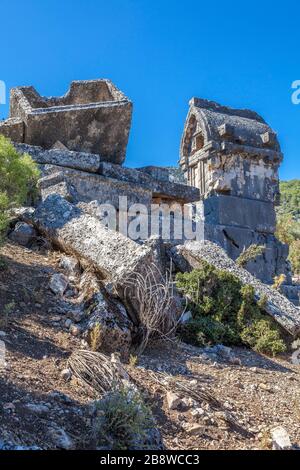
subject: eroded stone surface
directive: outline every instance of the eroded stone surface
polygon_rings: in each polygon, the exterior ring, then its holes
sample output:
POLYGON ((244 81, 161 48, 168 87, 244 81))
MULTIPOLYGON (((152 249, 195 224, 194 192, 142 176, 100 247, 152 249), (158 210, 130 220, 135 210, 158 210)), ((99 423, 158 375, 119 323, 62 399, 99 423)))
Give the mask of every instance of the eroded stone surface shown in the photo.
POLYGON ((291 275, 287 249, 275 238, 276 220, 274 205, 279 201, 279 184, 278 169, 283 157, 276 134, 257 113, 247 110, 232 109, 207 100, 193 98, 190 102, 190 107, 183 132, 180 155, 180 166, 190 184, 199 188, 201 194, 204 225, 204 238, 219 243, 234 260, 241 252, 252 244, 266 245, 265 255, 259 257, 253 262, 248 263, 247 269, 264 282, 271 284, 275 275, 285 274, 287 283, 291 283, 291 275))
POLYGON ((124 300, 134 316, 136 312, 136 307, 132 298, 128 305, 130 295, 125 296, 126 279, 135 272, 143 273, 151 264, 158 264, 151 248, 136 243, 117 232, 105 228, 98 219, 85 213, 58 195, 50 195, 36 210, 34 218, 36 226, 54 242, 63 248, 87 260, 106 278, 113 282, 119 294, 124 300))
POLYGON ((32 86, 15 88, 11 90, 10 103, 10 118, 0 124, 0 132, 15 142, 24 143, 50 149, 56 146, 58 142, 69 150, 99 154, 105 160, 120 163, 124 162, 131 123, 132 104, 127 97, 108 80, 88 80, 86 81, 75 81, 71 83, 69 91, 62 97, 42 97, 32 86))
POLYGON ((40 164, 49 164, 76 169, 88 172, 97 173, 100 167, 101 158, 99 155, 90 153, 70 151, 66 149, 57 148, 48 150, 42 148, 42 147, 25 144, 14 143, 16 150, 21 153, 26 153, 30 155, 34 161, 40 164))

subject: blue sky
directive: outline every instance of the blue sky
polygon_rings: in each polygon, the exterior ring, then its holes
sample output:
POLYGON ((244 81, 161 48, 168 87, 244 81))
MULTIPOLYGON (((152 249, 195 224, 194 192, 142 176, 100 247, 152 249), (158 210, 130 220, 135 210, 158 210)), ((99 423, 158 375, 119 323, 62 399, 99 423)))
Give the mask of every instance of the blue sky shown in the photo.
MULTIPOLYGON (((0 4, 1 44, 0 80, 5 80, 8 89, 20 85, 34 85, 42 95, 62 95, 67 91, 70 81, 77 79, 110 78, 134 103, 133 121, 126 161, 127 166, 160 165, 176 165, 179 154, 179 145, 189 100, 193 96, 215 100, 232 107, 248 107, 260 113, 278 133, 286 157, 280 172, 282 179, 300 178, 300 134, 299 130, 300 107, 292 104, 291 82, 300 79, 300 1, 275 2, 267 1, 225 1, 203 2, 199 0, 172 1, 164 0, 66 0, 62 1, 54 0, 2 0, 0 4)), ((0 105, 0 118, 7 115, 9 107, 0 105)))

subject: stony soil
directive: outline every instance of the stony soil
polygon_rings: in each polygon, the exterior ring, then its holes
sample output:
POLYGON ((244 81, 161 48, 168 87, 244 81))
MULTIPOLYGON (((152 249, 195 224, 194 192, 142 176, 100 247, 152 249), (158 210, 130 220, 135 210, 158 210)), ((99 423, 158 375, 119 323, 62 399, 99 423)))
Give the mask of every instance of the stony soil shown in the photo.
MULTIPOLYGON (((281 424, 287 430, 294 445, 300 445, 300 366, 292 365, 289 354, 276 359, 264 357, 246 349, 234 348, 233 353, 236 359, 234 364, 215 354, 182 344, 158 345, 140 358, 138 365, 127 366, 132 379, 145 394, 146 401, 151 405, 167 449, 251 449, 270 448, 270 429, 281 424), (195 381, 197 389, 210 392, 221 404, 220 410, 214 409, 205 402, 186 402, 173 411, 169 409, 166 398, 167 389, 172 390, 172 386, 162 384, 162 374, 187 381, 195 381), (225 419, 228 414, 234 422, 234 426, 225 419)), ((0 440, 25 446, 37 446, 41 448, 61 447, 57 429, 64 429, 76 448, 88 447, 88 403, 96 397, 92 390, 86 388, 75 379, 66 382, 61 375, 73 350, 81 346, 80 338, 74 337, 62 326, 64 322, 58 320, 62 314, 59 305, 60 301, 49 289, 49 277, 58 270, 58 253, 50 251, 46 253, 30 250, 8 242, 1 250, 7 266, 0 271, 0 330, 7 334, 1 338, 6 344, 6 367, 0 371, 0 440), (7 315, 7 324, 4 317, 4 306, 12 302, 13 306, 7 315)))

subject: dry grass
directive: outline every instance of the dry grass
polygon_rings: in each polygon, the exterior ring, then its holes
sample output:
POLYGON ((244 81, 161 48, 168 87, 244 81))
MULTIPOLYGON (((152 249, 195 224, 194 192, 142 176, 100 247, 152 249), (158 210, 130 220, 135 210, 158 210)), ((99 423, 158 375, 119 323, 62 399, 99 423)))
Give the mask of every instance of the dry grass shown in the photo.
POLYGON ((92 351, 96 352, 97 351, 100 349, 102 341, 102 329, 100 324, 98 323, 96 323, 96 324, 93 328, 90 333, 90 344, 92 351))
POLYGON ((137 366, 139 361, 138 360, 138 356, 131 354, 129 360, 129 366, 131 367, 135 367, 137 366))
POLYGON ((286 276, 284 274, 280 274, 280 275, 274 277, 274 282, 272 287, 277 290, 280 290, 280 288, 282 285, 286 280, 286 276))
POLYGON ((259 256, 263 255, 263 254, 267 248, 263 245, 252 244, 246 249, 244 248, 243 252, 240 254, 236 261, 237 265, 241 267, 245 268, 248 262, 252 261, 259 256))

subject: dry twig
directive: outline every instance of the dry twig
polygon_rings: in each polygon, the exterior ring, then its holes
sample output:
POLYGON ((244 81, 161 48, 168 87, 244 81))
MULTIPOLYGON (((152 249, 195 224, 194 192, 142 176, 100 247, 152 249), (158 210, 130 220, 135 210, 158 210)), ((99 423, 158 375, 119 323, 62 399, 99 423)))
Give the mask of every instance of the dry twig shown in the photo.
POLYGON ((68 364, 74 375, 76 377, 87 385, 91 387, 101 395, 122 385, 122 381, 124 378, 125 371, 122 367, 121 363, 112 361, 111 358, 103 354, 86 350, 78 350, 73 353, 69 359, 68 364))
POLYGON ((169 339, 176 330, 180 318, 182 314, 178 316, 178 312, 174 305, 174 283, 172 279, 171 270, 163 276, 159 269, 154 264, 147 267, 146 272, 142 274, 135 271, 125 282, 126 286, 125 293, 126 296, 133 295, 139 309, 139 331, 141 338, 138 350, 139 354, 143 352, 151 340, 159 338, 169 339))

